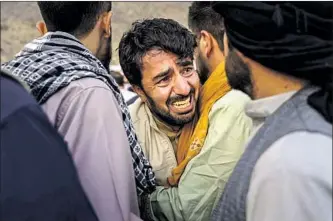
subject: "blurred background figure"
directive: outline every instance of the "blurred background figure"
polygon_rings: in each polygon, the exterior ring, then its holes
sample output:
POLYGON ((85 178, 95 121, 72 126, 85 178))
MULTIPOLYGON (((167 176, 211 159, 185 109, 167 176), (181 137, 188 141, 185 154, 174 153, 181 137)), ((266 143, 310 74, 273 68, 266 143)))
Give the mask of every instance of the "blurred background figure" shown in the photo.
MULTIPOLYGON (((36 3, 32 1, 30 2, 1 2, 1 45, 1 63, 5 62, 11 59, 14 55, 20 51, 22 47, 32 39, 41 36, 36 30, 36 22, 42 20, 42 18, 36 3)), ((113 2, 113 8, 115 12, 112 17, 112 48, 113 50, 112 65, 119 66, 118 55, 117 49, 119 44, 120 39, 124 31, 137 19, 157 17, 171 18, 186 26, 187 26, 187 12, 190 2, 113 2)))
POLYGON ((120 91, 122 94, 127 104, 128 105, 132 104, 138 97, 138 95, 130 90, 129 91, 130 86, 126 86, 129 84, 124 82, 128 81, 127 80, 126 77, 119 72, 117 71, 112 71, 111 69, 111 74, 117 83, 119 87, 120 91))
POLYGON ((110 65, 110 71, 112 72, 116 72, 121 75, 122 75, 123 79, 123 83, 125 91, 126 90, 130 90, 128 91, 134 92, 132 88, 132 87, 128 81, 128 80, 124 74, 121 68, 120 64, 116 64, 118 65, 110 65))

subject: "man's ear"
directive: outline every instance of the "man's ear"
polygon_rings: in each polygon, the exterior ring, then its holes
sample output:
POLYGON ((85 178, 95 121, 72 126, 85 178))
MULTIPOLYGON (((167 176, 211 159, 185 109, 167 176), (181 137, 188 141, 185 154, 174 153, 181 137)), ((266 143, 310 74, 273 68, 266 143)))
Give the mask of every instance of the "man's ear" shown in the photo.
POLYGON ((134 85, 133 88, 134 92, 138 94, 138 95, 144 103, 145 101, 146 103, 147 99, 146 95, 142 88, 136 85, 134 85))
POLYGON ((36 27, 41 36, 42 36, 48 32, 46 25, 44 21, 39 21, 36 23, 36 27))
POLYGON ((107 12, 103 13, 102 18, 101 26, 104 31, 104 36, 105 38, 109 38, 111 35, 112 30, 111 25, 112 15, 112 11, 107 12))
POLYGON ((224 53, 225 58, 228 54, 229 52, 229 45, 227 35, 225 31, 223 38, 223 41, 224 53))
POLYGON ((199 44, 200 50, 206 56, 204 57, 209 57, 212 51, 213 45, 212 39, 210 34, 207 31, 203 30, 201 31, 200 32, 200 40, 199 44))

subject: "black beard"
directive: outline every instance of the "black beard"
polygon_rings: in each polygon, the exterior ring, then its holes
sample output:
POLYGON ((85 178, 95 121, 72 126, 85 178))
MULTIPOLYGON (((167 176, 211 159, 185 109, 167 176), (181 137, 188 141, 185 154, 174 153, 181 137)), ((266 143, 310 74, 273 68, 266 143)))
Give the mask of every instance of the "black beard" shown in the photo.
POLYGON ((112 37, 111 36, 107 39, 101 39, 100 44, 98 48, 96 53, 96 57, 97 57, 108 72, 110 72, 110 64, 112 57, 112 46, 111 41, 112 37))
MULTIPOLYGON (((152 113, 156 116, 162 121, 172 126, 180 126, 180 127, 190 122, 194 118, 194 114, 193 112, 193 116, 185 118, 178 118, 171 115, 170 112, 168 112, 164 110, 159 109, 156 104, 151 97, 150 97, 144 92, 146 96, 148 103, 148 105, 152 113)), ((168 105, 167 106, 173 102, 178 100, 182 100, 185 98, 178 96, 177 97, 173 97, 168 99, 166 103, 168 105)), ((195 90, 192 88, 188 96, 185 97, 191 96, 194 99, 195 90)), ((191 101, 194 102, 196 101, 191 101)))
POLYGON ((229 83, 232 88, 239 90, 245 93, 251 97, 252 99, 253 97, 253 86, 251 78, 251 71, 248 66, 237 54, 235 50, 236 49, 231 49, 228 54, 226 58, 226 62, 225 67, 228 80, 229 83))
POLYGON ((197 64, 198 73, 200 81, 201 84, 203 85, 207 80, 210 74, 210 71, 203 59, 200 52, 199 53, 196 64, 197 64))

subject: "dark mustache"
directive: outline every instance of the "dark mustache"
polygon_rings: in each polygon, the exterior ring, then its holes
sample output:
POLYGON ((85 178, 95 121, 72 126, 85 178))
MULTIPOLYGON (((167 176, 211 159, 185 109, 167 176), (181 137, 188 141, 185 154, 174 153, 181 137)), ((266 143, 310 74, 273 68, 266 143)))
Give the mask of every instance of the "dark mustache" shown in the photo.
POLYGON ((167 100, 167 104, 171 104, 175 102, 182 101, 191 96, 194 95, 195 90, 193 89, 195 88, 191 88, 191 89, 188 95, 176 95, 172 97, 171 97, 167 100))

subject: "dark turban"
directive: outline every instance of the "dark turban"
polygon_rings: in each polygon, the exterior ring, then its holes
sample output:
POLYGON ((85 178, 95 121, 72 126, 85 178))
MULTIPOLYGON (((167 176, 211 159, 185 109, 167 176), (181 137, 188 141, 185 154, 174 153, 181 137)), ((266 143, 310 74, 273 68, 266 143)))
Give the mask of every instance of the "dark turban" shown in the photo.
POLYGON ((333 63, 333 2, 252 2, 212 2, 213 9, 224 17, 225 25, 227 32, 228 39, 231 45, 248 57, 267 67, 282 73, 306 80, 317 86, 321 87, 321 90, 311 95, 308 100, 309 104, 322 114, 326 120, 332 123, 333 63))

